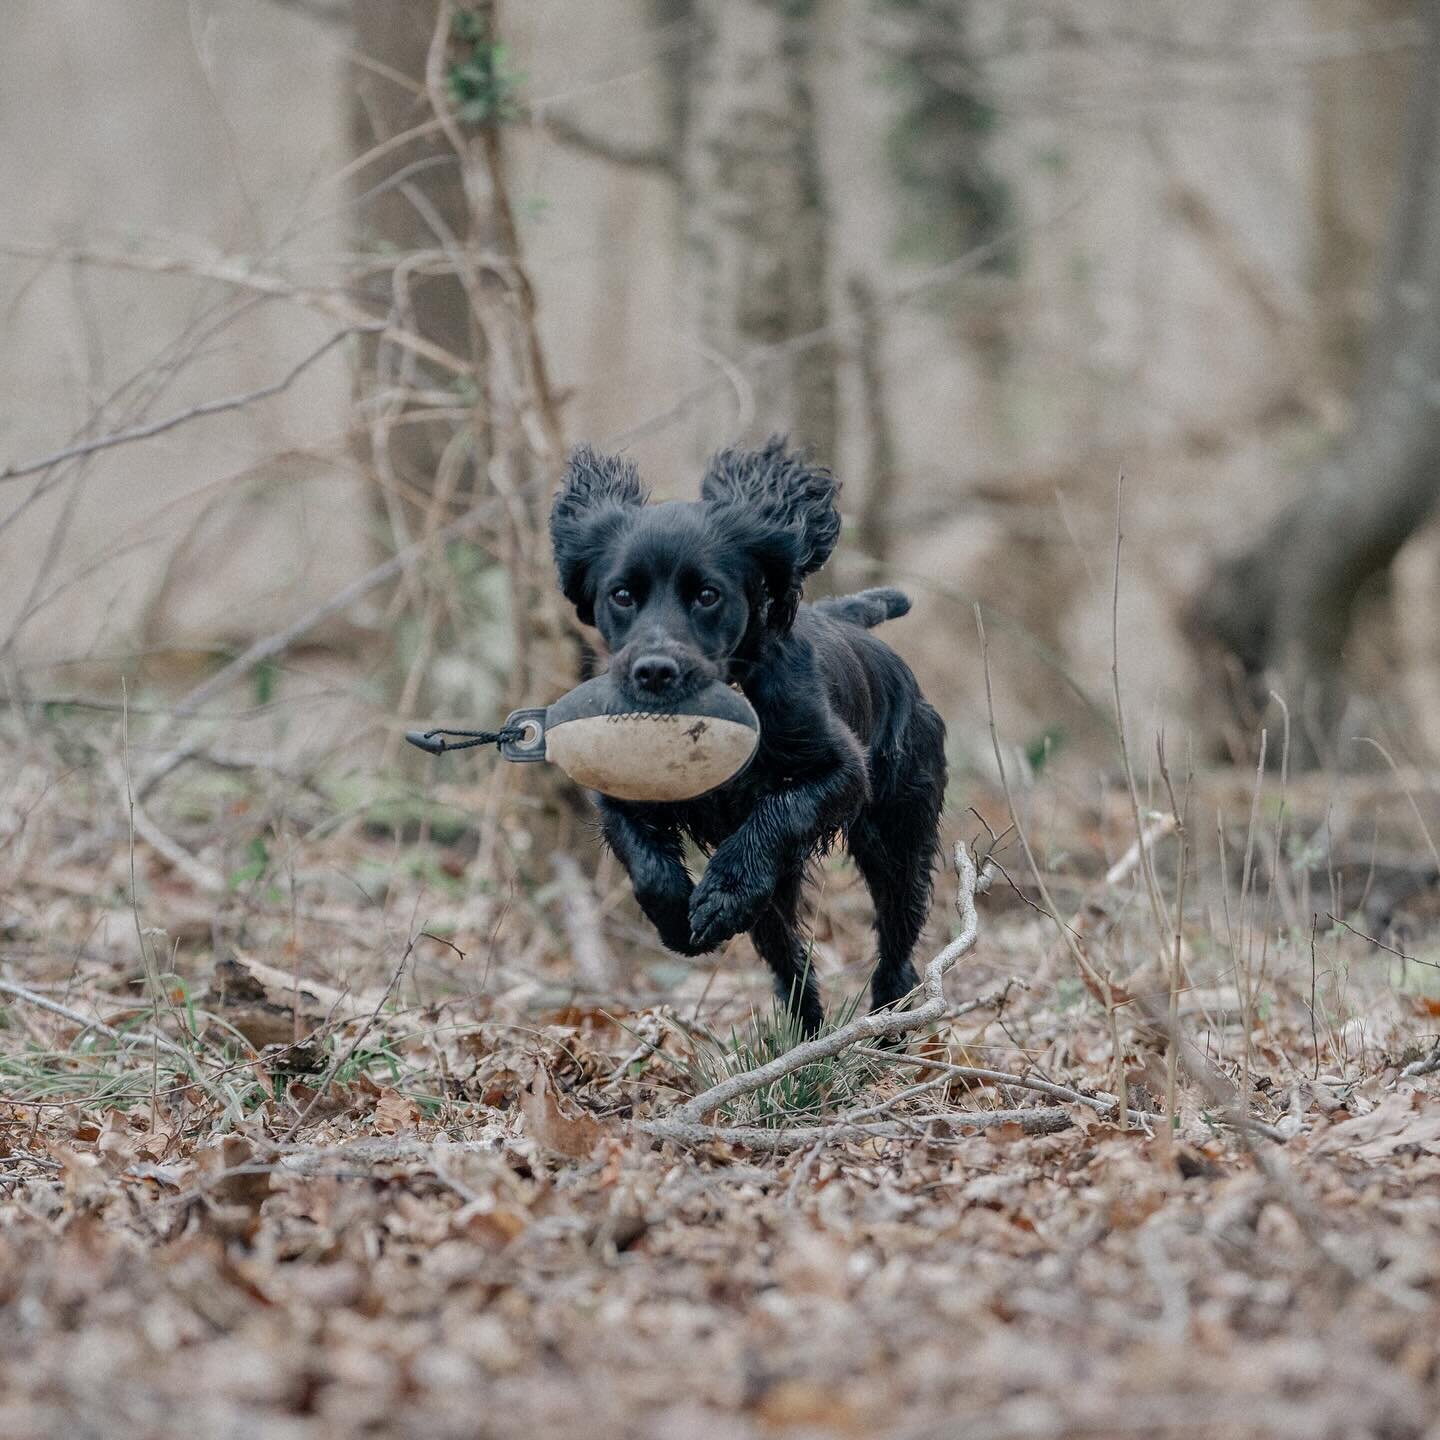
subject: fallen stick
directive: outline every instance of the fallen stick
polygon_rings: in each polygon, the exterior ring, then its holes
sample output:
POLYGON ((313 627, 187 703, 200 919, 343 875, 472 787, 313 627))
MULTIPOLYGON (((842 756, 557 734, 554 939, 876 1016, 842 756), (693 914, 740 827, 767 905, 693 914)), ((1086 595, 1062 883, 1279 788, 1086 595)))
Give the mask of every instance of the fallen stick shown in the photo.
POLYGON ((866 1117, 883 1114, 899 1103, 936 1087, 940 1080, 928 1080, 825 1125, 776 1129, 706 1124, 703 1116, 808 1064, 829 1057, 864 1040, 910 1034, 956 1012, 946 1005, 942 977, 974 945, 979 928, 974 896, 983 883, 967 847, 957 843, 954 854, 959 886, 956 904, 961 917, 961 933, 928 963, 921 985, 926 1000, 914 1010, 861 1017, 829 1034, 804 1042, 770 1062, 722 1081, 679 1107, 671 1117, 635 1123, 635 1132, 680 1144, 732 1143, 771 1153, 846 1140, 913 1137, 938 1125, 985 1129, 1014 1123, 1031 1135, 1067 1128, 1074 1120, 1068 1111, 1059 1107, 979 1112, 955 1111, 897 1119, 869 1121, 866 1117))
POLYGON ((860 1123, 839 1121, 829 1125, 772 1129, 749 1126, 715 1126, 677 1120, 637 1122, 633 1129, 650 1137, 685 1145, 700 1145, 717 1142, 743 1145, 753 1150, 778 1153, 808 1146, 876 1138, 889 1139, 913 1138, 941 1124, 952 1129, 987 1129, 1015 1123, 1027 1134, 1051 1133, 1067 1128, 1075 1122, 1069 1111, 1058 1106, 1032 1109, 988 1111, 951 1111, 897 1120, 860 1123))
POLYGON ((57 1015, 81 1026, 85 1030, 95 1030, 119 1042, 132 1042, 152 1046, 182 1059, 192 1071, 195 1066, 194 1055, 152 1031, 137 1031, 123 1032, 97 1018, 91 1018, 67 1006, 13 983, 0 980, 0 992, 25 1003, 57 1015))
POLYGON ((129 798, 127 776, 118 763, 112 761, 107 768, 122 800, 128 802, 134 834, 144 841, 174 869, 182 874, 200 891, 214 895, 224 894, 228 888, 225 877, 203 862, 162 830, 147 813, 137 799, 129 798))
POLYGON ((268 1161, 242 1168, 258 1172, 309 1174, 323 1173, 328 1166, 351 1164, 366 1166, 391 1163, 424 1162, 438 1169, 448 1156, 458 1154, 495 1154, 502 1147, 498 1139, 458 1140, 443 1138, 439 1141, 407 1137, 370 1137, 335 1145, 282 1150, 278 1148, 268 1161))
POLYGON ((1141 861, 1142 857, 1161 839, 1175 832, 1176 822, 1174 815, 1166 814, 1159 817, 1141 831, 1128 849, 1107 871, 1104 884, 1108 887, 1114 887, 1129 876, 1141 861))
POLYGON ((586 984, 602 992, 615 990, 619 978, 615 962, 606 944, 598 904, 590 881, 572 855, 560 851, 552 856, 552 864, 559 886, 564 930, 577 971, 586 984))
MULTIPOLYGON (((955 1078, 990 1084, 1013 1086, 1032 1090, 1067 1103, 1080 1104, 1102 1113, 1114 1113, 1118 1108, 1118 1099, 1105 1091, 1088 1095, 1072 1088, 1034 1077, 981 1067, 964 1066, 920 1056, 896 1056, 883 1051, 865 1048, 858 1052, 882 1061, 940 1070, 940 1080, 955 1078)), ((1158 1117, 1149 1113, 1132 1109, 1128 1113, 1132 1121, 1142 1123, 1154 1122, 1158 1117)))
POLYGON ((764 1087, 802 1067, 834 1055, 861 1041, 912 1033, 947 1015, 947 1005, 943 990, 943 977, 956 961, 973 947, 979 929, 974 897, 978 878, 975 864, 964 844, 958 842, 953 853, 960 886, 956 904, 961 916, 961 934, 928 962, 921 985, 926 998, 917 1009, 864 1016, 828 1034, 800 1043, 771 1062, 728 1078, 679 1106, 669 1123, 682 1127, 698 1125, 706 1114, 718 1109, 742 1095, 764 1087))
POLYGON ((939 1113, 910 1120, 778 1129, 754 1127, 718 1127, 674 1121, 659 1121, 638 1123, 635 1129, 652 1137, 690 1146, 717 1142, 743 1145, 753 1150, 780 1153, 807 1146, 877 1138, 886 1139, 912 1138, 942 1122, 952 1128, 994 1128, 1009 1123, 1019 1124, 1026 1134, 1052 1133, 1074 1124, 1071 1113, 1058 1107, 1003 1111, 939 1113))
MULTIPOLYGON (((964 844, 957 844, 954 854, 959 886, 956 904, 961 916, 961 933, 928 963, 923 978, 924 1003, 912 1011, 862 1017, 830 1034, 803 1042, 773 1061, 717 1083, 678 1108, 671 1117, 635 1123, 637 1133, 680 1144, 732 1143, 771 1153, 841 1141, 912 1137, 938 1126, 985 1129, 1015 1123, 1027 1134, 1052 1133, 1075 1123, 1070 1110, 1059 1107, 989 1111, 945 1111, 923 1116, 869 1120, 956 1077, 1035 1090, 1070 1105, 1080 1104, 1104 1114, 1117 1114, 1121 1103, 1110 1094, 1092 1095, 1033 1077, 915 1057, 906 1057, 860 1045, 859 1053, 891 1063, 938 1069, 942 1074, 909 1087, 884 1100, 856 1110, 827 1125, 774 1129, 751 1126, 726 1126, 703 1123, 706 1115, 806 1065, 830 1057, 869 1038, 908 1034, 950 1014, 943 994, 943 976, 974 945, 979 929, 974 897, 981 884, 974 862, 964 844)), ((1127 1119, 1146 1126, 1157 1117, 1126 1108, 1127 1119)))

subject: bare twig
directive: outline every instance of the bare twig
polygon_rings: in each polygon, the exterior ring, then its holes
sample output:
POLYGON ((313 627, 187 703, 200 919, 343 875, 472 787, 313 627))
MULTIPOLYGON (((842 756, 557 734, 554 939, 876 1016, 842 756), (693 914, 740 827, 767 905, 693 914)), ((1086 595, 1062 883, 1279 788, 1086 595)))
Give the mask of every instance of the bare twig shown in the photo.
POLYGON ((1119 604, 1123 531, 1123 492, 1124 474, 1117 477, 1113 584, 1111 613, 1112 627, 1112 684, 1118 742, 1136 836, 1141 871, 1149 899, 1163 954, 1171 929, 1154 871, 1144 825, 1141 820, 1138 790, 1128 747, 1119 664, 1119 604))
POLYGON ((1160 815, 1137 832, 1137 838, 1117 861, 1107 870, 1104 880, 1107 887, 1117 886, 1133 872, 1143 856, 1151 850, 1157 841, 1178 830, 1179 826, 1178 816, 1172 815, 1160 815))
POLYGON ((587 984, 601 991, 613 991, 618 977, 614 960, 606 944, 599 909, 592 886, 572 855, 562 852, 552 855, 552 865, 559 883, 563 925, 576 969, 587 984))
POLYGON ((1043 1134, 1065 1129, 1075 1122, 1067 1109, 1050 1107, 1016 1110, 948 1112, 897 1120, 776 1129, 714 1126, 677 1119, 637 1122, 635 1130, 650 1137, 688 1145, 723 1143, 743 1145, 753 1150, 777 1153, 814 1145, 870 1139, 901 1139, 924 1135, 940 1125, 954 1130, 996 1128, 1013 1123, 1029 1134, 1043 1134))
POLYGON ((365 1166, 401 1162, 426 1162, 448 1183, 453 1184, 453 1179, 441 1172, 448 1156, 472 1153, 495 1153, 499 1139, 457 1140, 450 1139, 430 1140, 398 1137, 369 1137, 331 1146, 291 1148, 277 1154, 274 1162, 254 1169, 311 1175, 325 1173, 328 1167, 349 1164, 365 1166))
POLYGON ((1369 736, 1352 737, 1356 742, 1370 745, 1384 758, 1401 787, 1432 857, 1437 870, 1440 870, 1440 849, 1433 838, 1415 798, 1412 788, 1403 775, 1392 755, 1380 742, 1369 736))
MULTIPOLYGON (((1141 815, 1138 790, 1129 752, 1119 665, 1119 605, 1123 532, 1123 495, 1124 475, 1117 475, 1113 583, 1111 613, 1112 664, 1111 668, 1116 727, 1120 754, 1135 833, 1134 845, 1163 955, 1168 932, 1167 917, 1159 889, 1141 815)), ((1122 1126, 1128 1113, 1123 1049, 1113 986, 1107 986, 1106 998, 1115 1062, 1115 1081, 1119 1095, 1122 1126)))
POLYGON ((80 1012, 19 985, 0 979, 0 992, 25 1003, 57 1015, 81 1026, 83 1030, 95 1030, 120 1043, 141 1042, 184 1060, 189 1069, 194 1069, 194 1057, 186 1050, 152 1031, 121 1031, 97 1018, 89 1017, 80 1012))
MULTIPOLYGON (((109 768, 112 782, 127 805, 132 833, 144 841, 175 869, 185 876, 199 890, 214 895, 223 894, 227 888, 225 877, 197 858, 160 828, 143 808, 137 794, 131 793, 128 773, 113 761, 109 768)), ((153 788, 153 781, 146 788, 153 788)))
POLYGON ((1358 929, 1333 913, 1326 911, 1325 918, 1379 949, 1397 957, 1406 962, 1440 969, 1440 962, 1426 960, 1410 954, 1358 929))
POLYGON ((801 1043, 772 1061, 717 1083, 677 1109, 672 1122, 680 1127, 695 1126, 708 1114, 726 1105, 742 1095, 764 1087, 802 1067, 837 1054, 861 1041, 914 1033, 947 1014, 947 1005, 943 990, 943 977, 956 961, 973 947, 979 929, 974 897, 977 878, 975 863, 963 843, 956 843, 954 855, 959 884, 957 904, 961 917, 961 933, 928 963, 922 981, 925 1001, 913 1010, 866 1015, 830 1033, 801 1043))
MULTIPOLYGON (((977 604, 975 616, 980 639, 992 744, 1011 817, 1040 892, 1045 911, 1057 928, 1088 985, 1102 1001, 1112 990, 1110 983, 1096 972, 1080 944, 1055 907, 1024 830, 1019 822, 1003 759, 995 720, 988 650, 982 617, 977 604)), ((1235 1087, 1180 1029, 1169 1026, 1167 1012, 1142 995, 1126 995, 1126 1002, 1140 1012, 1147 1021, 1167 1036, 1169 1043, 1180 1048, 1180 1062, 1189 1074, 1204 1077, 1204 1086, 1211 1095, 1224 1095, 1227 1109, 1236 1104, 1235 1087)), ((1241 1110, 1239 1125, 1254 1124, 1241 1110)))
MULTIPOLYGON (((217 256, 189 257, 98 250, 93 248, 7 243, 0 244, 0 255, 132 271, 145 274, 193 276, 247 291, 252 294, 286 300, 361 329, 383 322, 349 297, 259 271, 248 257, 217 256)), ((385 342, 428 361, 451 375, 470 376, 471 365, 429 339, 397 325, 385 323, 385 342)), ((358 257, 352 271, 365 266, 389 270, 396 264, 392 257, 381 263, 373 257, 358 257)), ((424 260, 448 266, 449 260, 441 250, 424 260)), ((417 261, 414 252, 407 259, 417 261)))
POLYGON ((386 328, 383 321, 348 326, 332 335, 319 347, 298 363, 281 379, 269 385, 240 394, 204 402, 165 418, 75 444, 36 460, 10 466, 0 471, 0 481, 13 480, 49 469, 64 462, 121 445, 150 438, 196 419, 241 408, 283 392, 303 373, 343 340, 356 333, 376 333, 386 328))
MULTIPOLYGON (((1169 973, 1167 1019, 1171 1035, 1179 1032, 1179 998, 1183 977, 1183 940, 1185 895, 1188 871, 1188 830, 1177 801, 1165 751, 1163 729, 1156 741, 1158 767, 1169 798, 1174 830, 1178 837, 1178 877, 1174 921, 1174 942, 1169 973)), ((1168 1121, 1164 1131, 1167 1145, 1173 1143, 1176 1114, 1178 1067, 1178 1047, 1172 1043, 1166 1046, 1166 1098, 1165 1111, 1168 1121)), ((1188 815, 1189 785, 1187 780, 1185 814, 1188 815)))
POLYGON ((673 147, 663 143, 627 141, 600 135, 580 124, 572 115, 537 106, 531 117, 533 123, 555 141, 577 151, 609 162, 619 167, 655 172, 672 179, 677 178, 677 165, 673 147))
MULTIPOLYGON (((995 716, 988 646, 981 610, 978 603, 973 607, 981 647, 992 748, 1011 821, 1031 869, 1041 898, 1043 911, 1054 923, 1087 985, 1102 1002, 1113 992, 1110 983, 1098 974, 1071 928, 1059 914, 1020 819, 1004 762, 995 716)), ((1113 1008, 1113 998, 1107 1005, 1107 1011, 1113 1008)))
MULTIPOLYGON (((1116 1096, 1103 1092, 1089 1094, 1030 1075, 1019 1075, 989 1068, 959 1065, 922 1056, 900 1056, 876 1049, 863 1048, 856 1052, 881 1061, 939 1070, 945 1079, 959 1079, 980 1083, 1009 1086, 1032 1090, 1063 1102, 1083 1105, 1102 1113, 1114 1113, 1119 1109, 1116 1096)), ((1151 1122, 1157 1117, 1132 1108, 1128 1114, 1132 1121, 1151 1122)))
POLYGON ((278 1143, 282 1146, 289 1144, 304 1124, 341 1069, 351 1059, 370 1032, 384 1007, 396 988, 418 937, 414 936, 408 943, 384 991, 379 998, 373 1010, 343 1054, 335 1060, 301 1113, 278 1143))
POLYGON ((1440 1069, 1440 1041, 1436 1042, 1429 1055, 1407 1065, 1401 1072, 1402 1076, 1406 1078, 1416 1078, 1426 1076, 1440 1069))
MULTIPOLYGON (((170 722, 186 718, 265 661, 279 655, 316 626, 407 569, 429 551, 460 538, 484 523, 494 513, 493 501, 475 507, 426 538, 417 541, 332 594, 328 599, 301 615, 280 630, 258 640, 220 670, 178 700, 168 713, 170 722)), ((136 787, 143 793, 147 788, 148 775, 136 787)))

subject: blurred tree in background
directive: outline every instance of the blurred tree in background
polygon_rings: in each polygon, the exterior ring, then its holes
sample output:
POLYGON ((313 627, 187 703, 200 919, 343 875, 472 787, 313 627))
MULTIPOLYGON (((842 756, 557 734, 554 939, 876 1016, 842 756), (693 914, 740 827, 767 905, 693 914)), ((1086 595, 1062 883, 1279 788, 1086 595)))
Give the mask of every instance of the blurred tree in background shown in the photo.
MULTIPOLYGON (((550 486, 563 454, 560 420, 535 325, 535 304, 509 192, 502 127, 516 115, 516 87, 495 4, 428 3, 398 6, 379 0, 355 0, 356 42, 388 72, 357 83, 353 113, 357 184, 367 197, 365 241, 396 259, 381 269, 377 297, 390 314, 453 361, 449 376, 426 375, 423 359, 377 340, 367 347, 369 373, 360 385, 365 449, 377 481, 384 519, 396 543, 434 534, 452 514, 490 498, 497 503, 491 553, 508 582, 510 703, 566 688, 577 672, 578 648, 554 592, 545 527, 550 486)), ((452 552, 438 556, 442 578, 421 599, 418 643, 409 657, 399 705, 403 713, 415 712, 426 668, 445 648, 467 648, 481 619, 467 608, 453 609, 444 570, 464 559, 452 552)))
POLYGON ((1347 694, 1345 660, 1357 600, 1364 588, 1384 577, 1399 551, 1430 515, 1440 494, 1440 0, 1422 0, 1425 43, 1416 59, 1409 114, 1378 291, 1378 308, 1348 430, 1335 451, 1270 523, 1243 549, 1221 562, 1192 610, 1193 631, 1202 647, 1211 646, 1238 662, 1240 683, 1227 687, 1247 725, 1265 710, 1272 685, 1289 702, 1299 723, 1296 757, 1334 763, 1347 694))
POLYGON ((398 719, 479 717, 553 696, 576 675, 583 643, 555 602, 542 521, 563 451, 573 439, 628 449, 661 496, 692 494, 698 459, 718 444, 783 428, 842 476, 847 521, 835 584, 890 577, 916 594, 903 642, 967 761, 989 753, 970 607, 982 603, 1008 676, 1001 717, 1023 754, 1108 754, 1109 571, 1116 473, 1128 477, 1122 624, 1133 705, 1195 729, 1206 754, 1250 755, 1274 688, 1311 753, 1331 758, 1352 720, 1440 742, 1440 646, 1425 618, 1440 601, 1434 490, 1436 23, 1433 0, 1288 0, 1283 4, 1005 0, 548 0, 547 5, 291 0, 244 8, 193 0, 191 31, 174 31, 159 0, 117 9, 73 0, 88 22, 65 30, 65 61, 110 121, 83 134, 55 122, 35 54, 50 10, 17 0, 0 72, 1 181, 16 214, 1 262, 8 278, 7 465, 195 407, 198 418, 143 445, 98 446, 12 478, 0 502, 0 653, 17 693, 109 692, 117 671, 184 691, 259 646, 254 699, 284 704, 303 683, 344 693, 345 734, 359 707, 396 756, 398 719), (274 382, 329 336, 336 345, 281 394, 274 382), (225 395, 253 396, 222 418, 203 409, 225 395), (173 115, 151 101, 173 79, 173 115), (145 184, 121 183, 142 152, 145 184), (358 387, 341 360, 359 350, 358 387))

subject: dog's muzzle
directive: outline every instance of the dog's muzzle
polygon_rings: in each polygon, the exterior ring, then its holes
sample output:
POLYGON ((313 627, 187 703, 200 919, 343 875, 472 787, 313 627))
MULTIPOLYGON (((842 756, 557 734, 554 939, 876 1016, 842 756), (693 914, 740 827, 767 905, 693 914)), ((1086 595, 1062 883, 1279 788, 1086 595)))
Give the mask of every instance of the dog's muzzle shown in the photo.
POLYGON ((615 655, 610 666, 611 673, 622 692, 638 704, 680 701, 718 679, 718 670, 708 659, 672 642, 648 638, 634 642, 615 655))

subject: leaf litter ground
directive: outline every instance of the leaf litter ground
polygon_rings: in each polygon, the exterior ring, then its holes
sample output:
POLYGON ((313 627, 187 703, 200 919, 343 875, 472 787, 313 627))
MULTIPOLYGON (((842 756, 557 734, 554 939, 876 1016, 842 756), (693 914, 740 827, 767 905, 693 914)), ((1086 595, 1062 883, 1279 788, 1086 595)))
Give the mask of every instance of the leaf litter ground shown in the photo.
MULTIPOLYGON (((1428 1054, 1436 1024, 1434 873, 1394 780, 1291 785, 1285 832, 1264 820, 1243 880, 1250 798, 1243 778, 1197 782, 1190 811, 1227 834, 1226 851, 1194 845, 1180 1022, 1221 1074, 1250 1079, 1262 1167, 1202 1088, 1181 1079, 1174 1130, 1166 1135, 1164 1037, 1119 1012, 1130 1105, 1155 1117, 1128 1130, 1079 1103, 1056 1134, 968 1125, 966 1114, 1056 1104, 1035 1091, 953 1080, 892 1108, 911 1133, 771 1155, 717 1143, 681 1150, 635 1133, 706 1085, 733 1050, 764 1050, 764 978, 743 940, 714 961, 684 965, 656 950, 608 864, 595 888, 616 976, 604 989, 577 981, 556 887, 530 886, 524 810, 486 790, 353 796, 264 771, 197 773, 147 800, 153 842, 132 839, 126 801, 93 751, 9 735, 0 775, 0 1189, 0 1435, 42 1437, 614 1437, 898 1436, 1002 1440, 1077 1436, 1440 1437, 1440 1110, 1433 1077, 1400 1073, 1428 1054)), ((947 979, 951 1000, 989 999, 911 1046, 910 1065, 868 1059, 790 1086, 811 1125, 865 1097, 879 1104, 949 1063, 1044 1077, 1091 1094, 1116 1088, 1111 1024, 1030 895, 1018 853, 1001 846, 1008 874, 982 901, 980 945, 947 979)), ((1134 838, 1124 797, 1081 798, 1033 795, 1050 882, 1092 955, 1133 994, 1157 986, 1161 951, 1137 877, 1104 878, 1134 838)), ((864 894, 841 865, 824 873, 814 956, 833 1006, 862 987, 869 952, 864 894)), ((942 879, 928 945, 948 939, 953 878, 942 879)), ((977 783, 968 796, 998 831, 1004 804, 977 783)), ((785 1124, 773 1094, 735 1121, 785 1124)))

